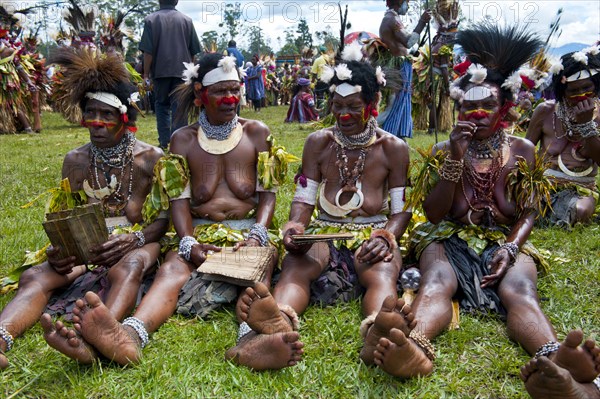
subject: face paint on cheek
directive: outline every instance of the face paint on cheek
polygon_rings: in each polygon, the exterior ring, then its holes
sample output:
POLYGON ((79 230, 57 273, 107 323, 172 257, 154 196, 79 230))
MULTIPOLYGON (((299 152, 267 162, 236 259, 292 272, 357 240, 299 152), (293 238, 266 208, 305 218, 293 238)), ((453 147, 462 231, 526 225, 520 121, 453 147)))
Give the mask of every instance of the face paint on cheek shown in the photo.
POLYGON ((200 98, 203 104, 208 104, 209 100, 208 99, 208 95, 207 90, 202 90, 201 93, 200 98))
POLYGON ((492 110, 484 109, 476 109, 474 110, 470 110, 463 113, 463 117, 462 120, 478 120, 483 119, 491 115, 493 112, 492 110))
POLYGON ((217 105, 225 104, 226 105, 236 105, 238 104, 240 100, 239 97, 235 96, 230 96, 228 97, 224 97, 217 100, 217 105))
POLYGON ((106 127, 104 128, 110 129, 114 128, 117 124, 116 122, 107 122, 102 120, 94 119, 87 119, 83 121, 82 126, 89 128, 101 128, 106 127))
POLYGON ((344 114, 340 115, 340 120, 345 122, 346 121, 350 120, 351 119, 351 115, 346 113, 347 114, 344 114))
POLYGON ((569 101, 578 103, 594 97, 594 93, 590 91, 566 97, 570 100, 569 101))

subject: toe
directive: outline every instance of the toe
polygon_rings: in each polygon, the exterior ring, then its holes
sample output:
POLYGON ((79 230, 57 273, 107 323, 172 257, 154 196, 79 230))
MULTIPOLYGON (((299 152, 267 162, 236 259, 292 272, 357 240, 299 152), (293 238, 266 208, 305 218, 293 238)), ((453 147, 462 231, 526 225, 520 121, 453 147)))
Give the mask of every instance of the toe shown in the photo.
POLYGON ((393 295, 391 295, 387 297, 383 301, 380 312, 392 312, 394 309, 396 305, 396 299, 393 295))
POLYGON ((400 346, 406 345, 408 342, 408 340, 402 331, 398 329, 394 328, 393 327, 390 331, 390 340, 394 343, 400 346))
POLYGON ((268 287, 264 284, 259 282, 255 285, 254 290, 259 297, 262 298, 270 295, 270 292, 268 287))
POLYGON ((93 292, 89 291, 85 294, 85 297, 84 297, 88 304, 91 308, 95 308, 101 306, 102 302, 98 295, 93 292))
POLYGON ((583 332, 580 330, 573 330, 568 333, 564 341, 563 340, 563 345, 567 346, 571 348, 575 348, 582 342, 583 338, 583 332))
POLYGON ((46 334, 49 334, 55 331, 55 329, 50 315, 46 313, 45 313, 41 316, 40 321, 40 323, 43 329, 46 334))

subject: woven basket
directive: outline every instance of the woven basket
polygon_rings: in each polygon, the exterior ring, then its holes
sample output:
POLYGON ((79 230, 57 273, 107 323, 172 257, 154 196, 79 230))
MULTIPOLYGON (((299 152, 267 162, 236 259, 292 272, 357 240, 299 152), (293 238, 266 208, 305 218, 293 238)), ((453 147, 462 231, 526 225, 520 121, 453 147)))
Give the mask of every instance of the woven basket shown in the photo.
POLYGON ((90 252, 90 248, 94 247, 107 241, 108 237, 108 231, 104 217, 101 204, 95 203, 76 207, 71 210, 50 213, 46 214, 46 220, 43 224, 44 229, 53 247, 59 247, 59 255, 62 259, 71 256, 76 256, 76 264, 87 264, 90 258, 96 256, 90 252))

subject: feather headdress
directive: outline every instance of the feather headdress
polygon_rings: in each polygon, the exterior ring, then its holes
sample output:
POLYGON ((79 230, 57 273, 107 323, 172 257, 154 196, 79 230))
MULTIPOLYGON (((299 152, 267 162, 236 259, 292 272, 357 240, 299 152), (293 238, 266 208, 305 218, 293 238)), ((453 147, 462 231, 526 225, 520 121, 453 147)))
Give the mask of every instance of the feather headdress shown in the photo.
POLYGON ((86 47, 77 49, 63 47, 57 49, 51 56, 49 60, 49 64, 56 64, 60 66, 63 77, 62 83, 68 96, 65 100, 69 101, 73 104, 79 104, 88 92, 100 92, 115 93, 116 88, 121 85, 129 83, 129 74, 119 56, 115 54, 102 54, 100 51, 86 47))

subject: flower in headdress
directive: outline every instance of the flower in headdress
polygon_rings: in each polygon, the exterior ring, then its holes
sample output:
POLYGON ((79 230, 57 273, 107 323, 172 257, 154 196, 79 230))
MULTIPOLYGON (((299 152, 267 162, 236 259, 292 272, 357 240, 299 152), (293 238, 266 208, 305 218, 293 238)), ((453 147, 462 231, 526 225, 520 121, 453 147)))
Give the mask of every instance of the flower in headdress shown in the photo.
POLYGON ((135 103, 140 101, 140 96, 139 92, 132 92, 128 99, 129 104, 135 103))
MULTIPOLYGON (((236 67, 236 61, 235 57, 231 56, 226 56, 220 60, 219 61, 217 65, 219 67, 223 68, 224 72, 228 73, 235 69, 236 67)), ((199 68, 196 68, 196 73, 198 69, 199 68)))
POLYGON ((343 81, 344 80, 350 80, 352 77, 352 71, 348 68, 347 64, 340 64, 335 67, 335 72, 338 79, 343 81))
POLYGON ((559 62, 555 64, 553 64, 548 71, 554 75, 558 74, 565 69, 564 68, 563 63, 559 62))
POLYGON ((580 50, 584 53, 594 55, 598 55, 600 52, 600 46, 591 46, 580 50))
POLYGON ((182 78, 184 82, 184 84, 189 85, 193 82, 193 78, 197 78, 198 76, 198 72, 200 65, 194 65, 194 63, 191 63, 183 62, 184 66, 184 70, 182 74, 182 78))
POLYGON ((487 76, 487 70, 483 65, 479 64, 471 64, 467 70, 467 73, 471 75, 471 77, 469 81, 476 84, 480 84, 484 82, 484 81, 487 76))
POLYGON ((585 65, 589 64, 588 63, 588 58, 586 54, 582 51, 578 51, 578 52, 573 53, 572 58, 576 61, 584 64, 585 65))
POLYGON ((508 90, 512 92, 513 94, 518 92, 521 87, 522 82, 523 82, 519 71, 515 71, 502 83, 501 87, 508 90))
POLYGON ((376 71, 376 75, 377 81, 381 86, 385 86, 386 84, 385 74, 384 73, 381 67, 382 66, 377 66, 376 71))
POLYGON ((450 88, 449 94, 451 98, 462 103, 465 94, 463 90, 458 87, 458 85, 452 85, 450 88))
POLYGON ((362 46, 356 41, 345 46, 343 52, 342 50, 341 58, 346 61, 361 61, 363 57, 362 46))
POLYGON ((320 80, 328 84, 334 76, 335 72, 333 68, 327 65, 326 65, 322 67, 322 68, 320 80))

